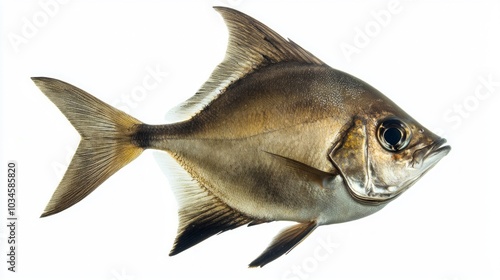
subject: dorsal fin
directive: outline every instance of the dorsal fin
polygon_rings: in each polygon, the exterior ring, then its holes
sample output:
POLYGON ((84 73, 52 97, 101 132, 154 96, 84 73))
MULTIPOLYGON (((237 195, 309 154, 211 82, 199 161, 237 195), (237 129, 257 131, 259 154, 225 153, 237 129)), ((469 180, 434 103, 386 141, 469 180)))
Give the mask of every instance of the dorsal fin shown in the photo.
POLYGON ((227 205, 221 200, 215 196, 205 187, 190 176, 188 172, 166 154, 158 152, 154 154, 156 159, 166 172, 173 189, 179 205, 179 224, 177 236, 172 249, 169 255, 173 256, 199 243, 212 236, 238 227, 252 222, 254 220, 227 205))
POLYGON ((168 118, 172 120, 179 121, 188 119, 201 110, 219 95, 224 92, 226 88, 234 82, 262 67, 272 64, 285 61, 292 61, 310 64, 323 65, 324 63, 313 55, 290 40, 284 38, 265 25, 249 16, 236 10, 225 7, 214 7, 222 16, 228 28, 229 34, 228 46, 224 60, 218 65, 209 78, 194 96, 170 112, 168 118))

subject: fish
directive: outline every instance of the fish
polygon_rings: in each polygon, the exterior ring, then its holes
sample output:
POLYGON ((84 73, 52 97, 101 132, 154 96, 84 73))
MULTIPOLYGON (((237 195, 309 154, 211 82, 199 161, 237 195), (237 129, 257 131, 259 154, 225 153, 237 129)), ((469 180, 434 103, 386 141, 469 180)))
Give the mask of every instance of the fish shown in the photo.
POLYGON ((78 203, 119 170, 139 156, 146 149, 159 150, 174 160, 174 165, 168 167, 173 179, 173 191, 178 203, 179 227, 170 255, 176 255, 214 235, 246 225, 252 226, 275 221, 291 221, 296 223, 281 231, 261 254, 250 263, 248 267, 261 267, 288 253, 320 226, 346 222, 362 218, 377 212, 412 186, 451 150, 445 139, 429 131, 378 90, 354 76, 332 68, 291 40, 284 38, 262 23, 243 13, 227 7, 214 7, 224 20, 230 34, 225 57, 198 91, 172 112, 179 120, 161 125, 146 124, 68 83, 49 77, 31 77, 35 84, 56 106, 80 134, 81 140, 64 175, 41 216, 46 217, 60 212, 78 203))

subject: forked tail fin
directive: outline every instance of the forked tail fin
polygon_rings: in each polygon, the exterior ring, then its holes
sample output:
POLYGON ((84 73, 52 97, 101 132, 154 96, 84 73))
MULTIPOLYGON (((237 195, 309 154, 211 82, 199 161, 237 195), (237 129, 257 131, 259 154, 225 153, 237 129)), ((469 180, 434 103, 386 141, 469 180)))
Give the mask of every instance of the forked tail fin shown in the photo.
POLYGON ((108 178, 142 153, 144 149, 134 144, 134 134, 142 123, 136 119, 109 105, 80 89, 62 81, 50 78, 40 77, 31 78, 39 88, 59 109, 81 135, 81 141, 66 172, 41 216, 45 217, 62 211, 82 200, 108 178))

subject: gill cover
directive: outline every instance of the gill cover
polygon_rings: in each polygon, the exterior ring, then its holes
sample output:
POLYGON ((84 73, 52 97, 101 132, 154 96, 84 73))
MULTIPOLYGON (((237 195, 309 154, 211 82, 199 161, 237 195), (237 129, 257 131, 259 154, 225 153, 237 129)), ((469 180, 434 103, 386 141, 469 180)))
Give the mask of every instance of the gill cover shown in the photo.
POLYGON ((356 198, 365 201, 381 201, 387 199, 387 197, 379 197, 374 191, 375 187, 372 182, 370 166, 370 157, 368 151, 368 137, 366 125, 366 121, 359 118, 355 118, 352 123, 343 134, 343 136, 336 144, 330 153, 329 156, 335 166, 340 172, 345 180, 352 195, 356 198))

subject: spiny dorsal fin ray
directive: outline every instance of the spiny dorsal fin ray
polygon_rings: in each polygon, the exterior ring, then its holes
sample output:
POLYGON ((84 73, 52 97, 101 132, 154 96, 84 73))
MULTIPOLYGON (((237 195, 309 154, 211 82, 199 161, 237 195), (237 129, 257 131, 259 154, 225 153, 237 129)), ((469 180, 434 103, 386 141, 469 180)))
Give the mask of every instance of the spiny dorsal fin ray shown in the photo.
POLYGON ((284 254, 288 253, 311 233, 318 226, 316 221, 312 221, 308 223, 301 223, 288 228, 284 230, 274 238, 270 245, 266 249, 262 254, 249 264, 249 267, 262 267, 268 263, 274 260, 284 254))
POLYGON ((182 162, 176 162, 164 154, 155 153, 155 157, 160 164, 165 166, 176 197, 179 205, 179 222, 178 233, 172 249, 169 255, 173 256, 199 243, 212 236, 238 227, 252 222, 253 219, 233 209, 214 195, 205 187, 193 178, 182 166, 182 162))
POLYGON ((229 34, 228 45, 224 61, 218 65, 209 78, 196 94, 178 107, 169 112, 169 118, 176 121, 179 121, 188 119, 200 111, 226 89, 229 85, 256 70, 271 64, 287 61, 300 62, 310 64, 323 65, 324 63, 313 55, 290 40, 284 38, 265 25, 249 16, 236 10, 225 7, 214 7, 222 16, 228 28, 229 34))

